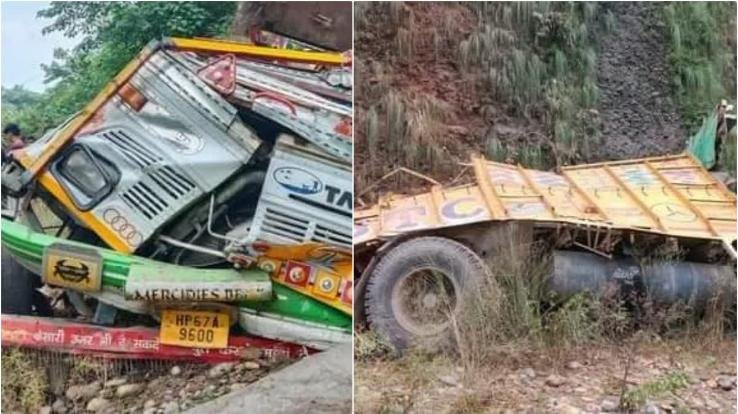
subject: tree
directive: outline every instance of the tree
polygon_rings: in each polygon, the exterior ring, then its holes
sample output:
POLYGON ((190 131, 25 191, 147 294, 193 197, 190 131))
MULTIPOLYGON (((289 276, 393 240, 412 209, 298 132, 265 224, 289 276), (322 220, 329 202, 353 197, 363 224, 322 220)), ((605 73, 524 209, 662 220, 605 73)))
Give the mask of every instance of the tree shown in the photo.
MULTIPOLYGON (((107 82, 151 40, 172 36, 188 37, 199 36, 213 37, 227 33, 237 5, 233 2, 52 2, 49 7, 39 12, 37 16, 54 20, 51 24, 43 29, 43 33, 60 32, 69 37, 82 35, 82 39, 78 46, 70 50, 56 49, 53 62, 42 66, 45 72, 45 83, 56 82, 35 102, 28 102, 7 112, 3 109, 3 123, 16 122, 28 133, 39 136, 46 129, 54 127, 79 110, 96 95, 107 82)), ((1 98, 5 106, 7 99, 4 89, 1 98)))

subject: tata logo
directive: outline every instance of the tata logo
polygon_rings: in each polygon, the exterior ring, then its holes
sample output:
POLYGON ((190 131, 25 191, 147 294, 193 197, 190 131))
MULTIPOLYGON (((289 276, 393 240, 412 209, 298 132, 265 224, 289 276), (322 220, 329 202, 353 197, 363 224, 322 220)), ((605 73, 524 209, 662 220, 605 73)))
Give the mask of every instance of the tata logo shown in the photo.
POLYGON ((317 176, 307 171, 293 167, 282 167, 274 171, 273 176, 276 182, 289 191, 305 195, 312 195, 322 192, 324 187, 323 184, 317 176))

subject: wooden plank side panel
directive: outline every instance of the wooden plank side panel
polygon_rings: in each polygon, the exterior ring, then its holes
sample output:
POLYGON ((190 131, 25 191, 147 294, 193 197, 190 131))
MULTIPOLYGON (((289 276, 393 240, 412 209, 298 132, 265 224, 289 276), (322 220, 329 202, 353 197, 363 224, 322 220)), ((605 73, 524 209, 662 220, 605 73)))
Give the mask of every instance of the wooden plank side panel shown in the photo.
POLYGON ((505 212, 510 218, 521 219, 549 220, 555 218, 552 207, 540 193, 537 189, 532 186, 528 177, 521 173, 521 169, 515 166, 503 164, 487 162, 486 167, 490 185, 504 207, 505 212))
POLYGON ((444 225, 456 225, 481 221, 491 219, 492 217, 485 204, 484 198, 478 186, 466 186, 460 188, 445 190, 441 190, 439 194, 440 199, 437 203, 439 209, 438 213, 441 221, 444 225))
POLYGON ((642 210, 604 169, 595 167, 590 169, 585 168, 565 169, 567 176, 595 203, 599 206, 616 227, 629 227, 657 229, 658 225, 642 210))
POLYGON ((426 193, 415 196, 399 199, 389 201, 387 207, 382 206, 380 214, 381 230, 381 235, 390 235, 413 231, 428 229, 438 227, 436 216, 436 212, 433 211, 433 202, 431 193, 426 193))
POLYGON ((356 223, 357 243, 381 236, 389 236, 405 232, 493 220, 522 220, 567 222, 578 225, 595 222, 602 226, 620 229, 645 230, 677 236, 729 241, 736 240, 736 220, 735 195, 721 187, 710 174, 688 155, 680 155, 636 160, 567 167, 560 173, 523 169, 516 166, 487 161, 480 157, 474 157, 476 184, 447 188, 436 188, 429 193, 410 197, 394 196, 385 198, 379 203, 380 213, 377 220, 360 213, 356 223))
POLYGON ((605 217, 599 213, 599 209, 565 177, 562 175, 550 172, 533 170, 527 170, 531 180, 535 185, 537 189, 549 202, 554 208, 557 216, 561 218, 569 218, 581 220, 605 221, 605 217))
POLYGON ((660 223, 662 231, 672 234, 699 237, 708 237, 715 236, 710 228, 691 207, 688 203, 684 202, 676 192, 656 174, 652 170, 645 160, 638 163, 617 165, 609 168, 612 173, 619 178, 621 185, 625 187, 651 216, 660 223))

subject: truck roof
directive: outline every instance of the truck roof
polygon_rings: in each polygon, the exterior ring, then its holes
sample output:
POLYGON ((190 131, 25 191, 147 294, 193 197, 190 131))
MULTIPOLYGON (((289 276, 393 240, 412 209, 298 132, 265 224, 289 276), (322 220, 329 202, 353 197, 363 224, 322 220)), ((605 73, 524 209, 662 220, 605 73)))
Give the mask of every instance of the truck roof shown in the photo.
POLYGON ((23 151, 20 155, 20 162, 28 172, 28 180, 42 171, 53 156, 75 137, 78 132, 91 120, 102 106, 117 94, 149 59, 154 54, 162 50, 178 52, 192 52, 207 56, 228 55, 253 61, 263 61, 286 67, 297 65, 303 70, 350 66, 352 61, 350 53, 308 51, 258 46, 251 44, 227 40, 196 38, 165 38, 159 41, 152 41, 107 84, 90 103, 50 137, 43 147, 38 146, 28 151, 23 151))

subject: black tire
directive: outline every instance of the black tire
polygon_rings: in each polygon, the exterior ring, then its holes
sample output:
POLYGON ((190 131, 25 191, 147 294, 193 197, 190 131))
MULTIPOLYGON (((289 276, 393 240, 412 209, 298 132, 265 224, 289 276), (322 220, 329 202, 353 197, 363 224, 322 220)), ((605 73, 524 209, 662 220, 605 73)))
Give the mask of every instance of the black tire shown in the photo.
POLYGON ((491 274, 489 269, 480 257, 462 243, 439 237, 420 237, 402 243, 393 248, 382 257, 371 274, 367 286, 365 301, 367 316, 370 327, 382 337, 386 338, 399 352, 414 344, 427 349, 438 349, 450 341, 452 330, 448 318, 451 313, 458 311, 457 301, 491 274), (426 293, 415 295, 420 290, 414 289, 419 283, 426 293))
POLYGON ((17 262, 7 250, 3 247, 1 253, 1 277, 2 279, 0 308, 3 314, 9 313, 10 314, 28 315, 32 314, 34 302, 38 293, 34 290, 39 283, 36 281, 37 277, 27 270, 17 262))

